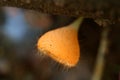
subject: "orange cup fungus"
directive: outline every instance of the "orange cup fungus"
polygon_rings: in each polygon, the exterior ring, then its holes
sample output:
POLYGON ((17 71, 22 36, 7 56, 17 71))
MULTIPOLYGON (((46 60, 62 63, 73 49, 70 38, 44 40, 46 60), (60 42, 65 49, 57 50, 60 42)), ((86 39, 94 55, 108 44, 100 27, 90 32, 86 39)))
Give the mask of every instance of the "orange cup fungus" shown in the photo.
POLYGON ((80 56, 80 47, 78 41, 78 28, 80 25, 82 18, 79 18, 78 20, 67 26, 64 26, 64 27, 49 31, 42 36, 40 38, 38 41, 37 46, 39 51, 40 50, 44 54, 50 57, 54 60, 64 65, 65 66, 69 67, 73 67, 76 66, 77 62, 78 63, 80 56))

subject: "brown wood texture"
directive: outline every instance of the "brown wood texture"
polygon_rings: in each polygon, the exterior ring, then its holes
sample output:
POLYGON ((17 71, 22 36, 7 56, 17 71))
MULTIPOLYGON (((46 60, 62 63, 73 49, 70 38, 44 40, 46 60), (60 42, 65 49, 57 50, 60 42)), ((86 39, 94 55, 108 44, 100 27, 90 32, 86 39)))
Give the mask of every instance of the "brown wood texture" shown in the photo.
POLYGON ((105 18, 113 20, 120 20, 120 1, 118 0, 0 0, 0 5, 1 7, 6 6, 17 7, 27 9, 36 10, 42 12, 58 15, 75 16, 75 17, 82 16, 83 16, 91 18, 105 18))

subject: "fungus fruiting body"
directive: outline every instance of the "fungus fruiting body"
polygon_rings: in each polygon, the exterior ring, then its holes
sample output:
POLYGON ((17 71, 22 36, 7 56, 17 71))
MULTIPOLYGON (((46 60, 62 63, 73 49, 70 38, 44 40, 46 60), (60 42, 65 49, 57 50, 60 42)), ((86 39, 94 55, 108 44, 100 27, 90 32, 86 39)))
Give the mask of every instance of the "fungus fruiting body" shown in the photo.
POLYGON ((79 19, 71 24, 67 26, 66 26, 53 30, 46 32, 43 36, 42 35, 38 41, 37 46, 39 51, 40 50, 42 53, 43 51, 43 54, 48 56, 52 58, 54 60, 64 65, 64 66, 73 67, 78 63, 80 56, 80 47, 78 41, 78 28, 80 25, 82 18, 79 19))

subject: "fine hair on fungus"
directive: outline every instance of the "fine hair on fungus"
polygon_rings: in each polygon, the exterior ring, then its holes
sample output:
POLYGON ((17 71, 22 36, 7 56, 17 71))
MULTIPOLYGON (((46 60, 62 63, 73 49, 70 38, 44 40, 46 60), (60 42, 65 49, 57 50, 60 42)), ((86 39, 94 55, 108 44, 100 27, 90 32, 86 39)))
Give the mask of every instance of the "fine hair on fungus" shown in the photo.
POLYGON ((79 18, 71 24, 67 26, 66 26, 53 30, 47 32, 39 38, 37 45, 38 50, 43 54, 50 57, 51 58, 57 62, 63 65, 68 67, 72 67, 76 66, 79 60, 80 56, 80 46, 78 40, 78 30, 81 23, 83 19, 81 16, 80 18, 79 18))

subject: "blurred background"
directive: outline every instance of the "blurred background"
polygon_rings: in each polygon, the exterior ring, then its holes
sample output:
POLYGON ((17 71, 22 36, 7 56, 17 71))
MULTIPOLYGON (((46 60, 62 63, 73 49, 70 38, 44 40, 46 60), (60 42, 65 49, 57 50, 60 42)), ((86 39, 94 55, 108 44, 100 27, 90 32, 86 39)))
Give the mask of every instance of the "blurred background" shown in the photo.
MULTIPOLYGON (((44 57, 37 54, 41 52, 39 52, 36 47, 37 41, 41 35, 42 35, 46 32, 53 29, 64 26, 72 22, 72 21, 77 18, 73 17, 60 15, 55 15, 43 13, 35 11, 11 7, 2 7, 4 8, 0 8, 0 80, 89 80, 91 79, 95 63, 96 57, 98 51, 101 35, 102 30, 103 28, 96 23, 93 19, 88 18, 84 19, 84 20, 80 29, 79 30, 79 35, 78 35, 81 48, 81 57, 79 63, 74 68, 67 70, 67 71, 58 64, 53 61, 47 57, 43 58, 44 57)), ((102 80, 119 80, 120 72, 120 41, 120 36, 119 38, 120 32, 120 23, 116 23, 110 26, 110 30, 108 38, 109 38, 108 56, 106 56, 106 60, 105 64, 106 64, 104 71, 102 80)))

